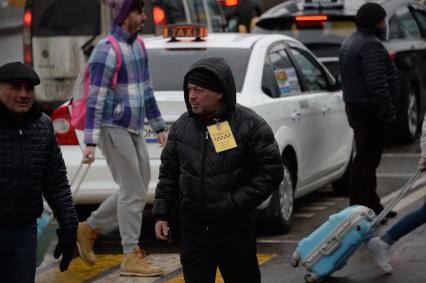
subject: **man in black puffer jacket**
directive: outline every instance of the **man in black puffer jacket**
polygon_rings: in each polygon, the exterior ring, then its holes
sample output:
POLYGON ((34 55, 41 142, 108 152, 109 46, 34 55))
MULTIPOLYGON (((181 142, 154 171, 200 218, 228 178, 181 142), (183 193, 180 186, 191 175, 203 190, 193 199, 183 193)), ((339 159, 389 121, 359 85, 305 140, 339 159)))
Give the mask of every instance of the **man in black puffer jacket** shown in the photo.
MULTIPOLYGON (((365 3, 358 11, 356 17, 357 30, 343 42, 340 52, 340 69, 342 80, 343 95, 346 106, 346 111, 350 125, 354 129, 356 150, 356 154, 352 169, 350 195, 350 204, 360 204, 371 208, 378 214, 384 209, 376 192, 376 170, 380 162, 388 125, 396 121, 395 109, 397 94, 399 87, 399 79, 397 70, 387 51, 384 47, 379 38, 383 36, 386 29, 385 22, 386 12, 378 3, 365 3)), ((394 211, 388 216, 395 216, 394 211)))
POLYGON ((66 170, 62 155, 54 134, 52 124, 49 118, 34 106, 34 86, 40 83, 39 77, 32 68, 19 62, 5 64, 0 67, 0 256, 0 282, 26 283, 34 282, 35 278, 37 235, 36 221, 43 211, 43 195, 57 218, 60 227, 57 231, 58 237, 58 244, 54 253, 55 259, 61 255, 60 271, 66 271, 72 258, 75 245, 78 222, 66 174, 66 170))
POLYGON ((177 206, 181 222, 181 233, 180 252, 185 282, 214 282, 217 266, 226 282, 260 282, 260 273, 256 255, 256 239, 254 222, 256 207, 266 200, 279 185, 283 177, 283 171, 280 153, 272 131, 266 122, 253 111, 236 103, 236 91, 233 74, 223 58, 208 58, 197 61, 185 76, 183 89, 187 110, 170 129, 167 143, 162 153, 159 181, 156 189, 153 213, 156 218, 156 234, 158 239, 165 240, 169 234, 168 225, 173 209, 177 206))

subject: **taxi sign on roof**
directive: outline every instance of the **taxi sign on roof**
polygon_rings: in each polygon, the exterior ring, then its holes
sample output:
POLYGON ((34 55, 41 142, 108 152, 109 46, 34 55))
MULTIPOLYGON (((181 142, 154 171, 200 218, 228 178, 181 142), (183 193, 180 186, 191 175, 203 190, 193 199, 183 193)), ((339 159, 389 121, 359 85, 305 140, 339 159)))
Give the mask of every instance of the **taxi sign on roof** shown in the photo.
POLYGON ((176 37, 177 38, 194 38, 195 41, 202 40, 201 38, 206 37, 207 37, 208 33, 208 31, 206 27, 202 25, 194 24, 175 24, 173 25, 169 25, 164 27, 163 32, 163 38, 170 38, 170 41, 177 41, 176 37))

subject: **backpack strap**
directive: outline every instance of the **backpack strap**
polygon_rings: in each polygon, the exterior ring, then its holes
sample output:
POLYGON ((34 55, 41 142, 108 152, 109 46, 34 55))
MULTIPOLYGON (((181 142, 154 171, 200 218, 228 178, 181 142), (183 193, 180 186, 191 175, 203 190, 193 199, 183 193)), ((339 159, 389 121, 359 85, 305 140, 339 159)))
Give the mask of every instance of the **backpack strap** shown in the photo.
POLYGON ((84 97, 88 97, 90 84, 90 80, 89 65, 87 64, 85 65, 84 74, 84 97))
POLYGON ((118 77, 118 73, 122 63, 121 52, 118 41, 110 34, 106 38, 112 45, 116 54, 116 65, 112 82, 112 88, 115 89, 117 85, 118 77))

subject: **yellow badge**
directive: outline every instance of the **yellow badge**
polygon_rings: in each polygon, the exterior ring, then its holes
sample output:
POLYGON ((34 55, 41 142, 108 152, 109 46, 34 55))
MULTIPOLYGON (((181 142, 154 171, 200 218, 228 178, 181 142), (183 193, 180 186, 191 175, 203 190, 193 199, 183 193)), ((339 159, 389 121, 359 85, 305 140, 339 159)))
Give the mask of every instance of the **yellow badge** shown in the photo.
POLYGON ((213 125, 207 127, 214 146, 217 153, 219 153, 237 147, 237 145, 228 121, 225 121, 220 123, 213 125))

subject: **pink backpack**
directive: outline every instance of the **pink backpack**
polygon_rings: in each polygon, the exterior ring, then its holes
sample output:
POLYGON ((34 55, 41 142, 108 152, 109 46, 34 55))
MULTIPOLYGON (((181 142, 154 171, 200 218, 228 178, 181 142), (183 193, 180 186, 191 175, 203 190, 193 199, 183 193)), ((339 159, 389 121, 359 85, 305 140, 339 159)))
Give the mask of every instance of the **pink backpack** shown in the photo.
MULTIPOLYGON (((89 71, 88 64, 85 64, 84 68, 79 74, 73 86, 72 93, 72 98, 70 102, 71 110, 71 125, 76 129, 81 130, 85 130, 86 117, 87 103, 89 92, 90 77, 89 71)), ((117 86, 118 74, 122 63, 121 52, 119 45, 117 41, 112 35, 109 35, 105 38, 111 43, 116 54, 116 61, 117 61, 113 76, 112 85, 111 84, 112 89, 116 89, 117 86)), ((147 56, 144 43, 141 37, 138 36, 137 39, 142 48, 145 56, 147 56)))

